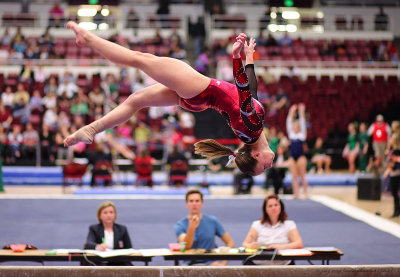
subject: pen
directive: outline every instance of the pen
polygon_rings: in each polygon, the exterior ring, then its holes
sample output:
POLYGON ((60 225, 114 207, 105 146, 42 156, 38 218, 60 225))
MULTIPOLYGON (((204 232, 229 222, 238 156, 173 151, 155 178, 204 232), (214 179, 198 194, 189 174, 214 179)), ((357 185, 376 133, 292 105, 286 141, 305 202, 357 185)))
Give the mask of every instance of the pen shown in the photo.
POLYGON ((102 241, 102 243, 105 243, 105 238, 103 236, 102 241))

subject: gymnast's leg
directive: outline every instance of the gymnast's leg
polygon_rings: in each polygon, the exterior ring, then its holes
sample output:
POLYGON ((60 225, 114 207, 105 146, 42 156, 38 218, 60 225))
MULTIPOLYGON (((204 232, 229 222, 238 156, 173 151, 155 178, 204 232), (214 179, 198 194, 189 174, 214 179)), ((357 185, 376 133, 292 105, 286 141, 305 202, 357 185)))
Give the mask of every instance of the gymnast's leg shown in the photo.
POLYGON ((141 70, 158 82, 164 85, 177 93, 181 98, 191 98, 197 95, 207 88, 210 82, 209 78, 199 73, 187 64, 179 60, 167 57, 158 57, 151 54, 133 51, 99 37, 88 31, 82 28, 74 22, 71 21, 67 23, 67 27, 73 30, 76 36, 76 41, 78 45, 86 45, 94 49, 107 59, 114 63, 133 67, 141 70))
POLYGON ((91 143, 95 135, 96 134, 106 129, 111 128, 126 121, 131 117, 139 110, 146 107, 155 106, 171 106, 179 104, 179 97, 176 92, 175 92, 161 84, 156 84, 140 90, 132 94, 122 103, 103 117, 81 128, 64 140, 64 145, 69 146, 78 143, 78 142, 91 143))

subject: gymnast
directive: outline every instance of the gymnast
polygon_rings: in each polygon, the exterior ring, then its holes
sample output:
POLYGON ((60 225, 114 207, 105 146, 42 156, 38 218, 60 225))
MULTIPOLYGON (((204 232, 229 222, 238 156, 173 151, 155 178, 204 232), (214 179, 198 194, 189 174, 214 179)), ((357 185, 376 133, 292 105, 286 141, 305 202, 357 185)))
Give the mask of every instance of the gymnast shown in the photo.
POLYGON ((257 99, 257 85, 255 80, 253 56, 255 43, 253 38, 247 44, 247 36, 242 33, 237 37, 232 49, 233 59, 233 72, 236 86, 227 82, 210 78, 199 73, 187 64, 179 60, 167 57, 158 57, 154 55, 137 51, 133 51, 101 38, 90 32, 80 27, 77 23, 70 21, 66 26, 75 32, 76 42, 79 46, 89 46, 113 63, 133 67, 141 70, 159 83, 145 88, 133 93, 122 103, 113 110, 99 119, 79 129, 64 140, 64 145, 69 146, 80 142, 91 143, 96 134, 106 129, 114 127, 126 121, 140 109, 152 106, 168 106, 177 105, 194 112, 199 112, 209 108, 215 109, 225 117, 232 130, 245 144, 235 152, 212 139, 201 140, 195 144, 195 153, 210 159, 228 155, 230 161, 234 161, 239 169, 244 173, 252 175, 259 175, 272 166, 274 155, 270 148, 266 139, 262 134, 264 118, 264 108, 257 99), (244 49, 246 60, 249 64, 245 71, 243 67, 240 52, 244 49), (253 72, 249 83, 246 72, 253 72))

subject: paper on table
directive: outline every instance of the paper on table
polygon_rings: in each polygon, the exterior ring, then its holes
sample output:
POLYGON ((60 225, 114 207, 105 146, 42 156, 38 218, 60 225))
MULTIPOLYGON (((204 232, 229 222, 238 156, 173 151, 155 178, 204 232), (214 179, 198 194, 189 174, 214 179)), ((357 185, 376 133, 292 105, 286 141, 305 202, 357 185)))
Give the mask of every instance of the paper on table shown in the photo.
POLYGON ((157 249, 139 249, 138 252, 142 254, 144 256, 156 256, 171 255, 172 253, 169 249, 165 248, 161 248, 157 249))
POLYGON ((307 256, 312 255, 312 252, 307 249, 283 249, 278 251, 278 254, 284 256, 307 256))
POLYGON ((88 250, 86 250, 86 253, 94 254, 103 258, 110 257, 128 255, 135 254, 139 253, 139 251, 134 249, 118 249, 114 250, 108 249, 106 251, 88 250))
POLYGON ((57 254, 61 254, 78 253, 85 253, 86 251, 87 250, 77 249, 55 249, 49 252, 56 252, 57 254))
POLYGON ((338 249, 334 247, 330 246, 326 246, 328 247, 309 247, 305 248, 313 252, 334 252, 338 251, 338 249))

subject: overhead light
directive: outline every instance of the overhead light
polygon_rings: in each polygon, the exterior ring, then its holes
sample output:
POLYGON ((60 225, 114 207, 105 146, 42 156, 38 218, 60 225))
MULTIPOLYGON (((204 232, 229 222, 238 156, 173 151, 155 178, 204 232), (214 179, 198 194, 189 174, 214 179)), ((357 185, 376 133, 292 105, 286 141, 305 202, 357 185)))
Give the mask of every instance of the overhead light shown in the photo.
POLYGON ((278 31, 278 25, 274 24, 269 24, 268 27, 269 31, 274 32, 278 31))
POLYGON ((97 24, 96 24, 92 22, 81 22, 80 21, 79 26, 87 30, 93 30, 97 29, 97 24))
POLYGON ((296 32, 297 30, 297 26, 293 24, 290 24, 286 25, 286 31, 289 32, 296 32))
POLYGON ((104 8, 101 10, 101 14, 105 17, 106 17, 110 14, 110 10, 108 8, 104 8))
POLYGON ((98 29, 101 30, 108 30, 109 28, 109 24, 107 23, 101 23, 98 25, 98 29))
POLYGON ((78 11, 78 16, 83 17, 92 17, 96 15, 97 13, 97 9, 93 8, 80 8, 78 11))
POLYGON ((300 17, 300 16, 299 12, 295 11, 283 11, 282 13, 282 17, 285 19, 299 19, 300 17))
POLYGON ((320 11, 316 13, 318 19, 319 18, 323 18, 324 16, 323 12, 320 11))
POLYGON ((92 17, 96 15, 98 10, 100 10, 101 6, 97 5, 80 5, 77 12, 78 16, 83 17, 92 17))
POLYGON ((324 27, 321 25, 314 25, 312 28, 314 32, 321 33, 325 32, 324 31, 324 27))
POLYGON ((271 18, 274 19, 276 18, 276 12, 271 12, 270 15, 271 18))
POLYGON ((282 32, 286 31, 286 25, 277 25, 277 27, 278 31, 282 32))

